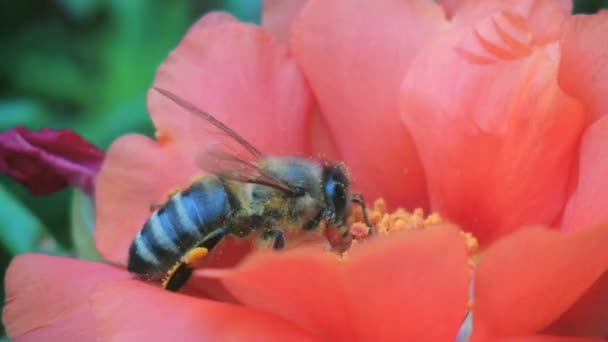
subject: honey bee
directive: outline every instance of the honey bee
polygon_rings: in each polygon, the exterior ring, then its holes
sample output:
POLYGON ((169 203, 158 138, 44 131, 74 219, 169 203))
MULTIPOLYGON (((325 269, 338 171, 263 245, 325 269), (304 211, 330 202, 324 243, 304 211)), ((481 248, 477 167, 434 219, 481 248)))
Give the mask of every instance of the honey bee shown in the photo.
MULTIPOLYGON (((193 182, 187 189, 175 193, 149 217, 135 237, 129 250, 128 271, 145 279, 156 280, 163 278, 163 288, 174 292, 183 287, 193 272, 195 265, 227 235, 245 237, 255 231, 275 249, 282 249, 285 245, 284 230, 311 231, 326 223, 338 229, 344 238, 348 238, 348 228, 345 223, 353 202, 361 206, 365 214, 365 203, 360 195, 351 193, 351 182, 345 166, 341 163, 285 156, 266 156, 235 132, 217 119, 167 90, 153 88, 179 106, 210 124, 235 141, 248 158, 232 153, 213 151, 207 153, 207 170, 209 174, 193 182)), ((365 223, 371 228, 365 216, 365 223)))

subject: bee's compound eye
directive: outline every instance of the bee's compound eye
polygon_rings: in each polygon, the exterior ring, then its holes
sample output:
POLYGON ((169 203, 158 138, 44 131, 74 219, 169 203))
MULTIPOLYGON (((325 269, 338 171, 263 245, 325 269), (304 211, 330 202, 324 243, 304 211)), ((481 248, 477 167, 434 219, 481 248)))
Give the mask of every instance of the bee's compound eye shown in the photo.
POLYGON ((349 180, 343 168, 338 165, 331 166, 331 165, 325 168, 323 176, 323 190, 327 208, 333 213, 332 218, 332 222, 335 224, 341 224, 343 223, 348 212, 349 204, 349 180))

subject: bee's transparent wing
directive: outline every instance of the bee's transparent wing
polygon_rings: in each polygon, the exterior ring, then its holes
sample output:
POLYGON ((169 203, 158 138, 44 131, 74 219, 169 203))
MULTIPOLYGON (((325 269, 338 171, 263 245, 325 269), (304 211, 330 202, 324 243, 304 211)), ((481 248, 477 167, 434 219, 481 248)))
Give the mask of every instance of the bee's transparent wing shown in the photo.
POLYGON ((209 149, 201 153, 197 159, 197 163, 203 170, 220 176, 226 179, 247 183, 253 183, 260 184, 275 188, 292 194, 294 191, 288 184, 273 176, 258 166, 252 161, 245 160, 229 152, 218 149, 209 149))
POLYGON ((264 185, 278 189, 286 192, 293 193, 293 189, 287 184, 269 174, 254 163, 264 156, 259 150, 229 127, 208 113, 201 110, 191 103, 170 92, 162 88, 154 87, 155 90, 172 101, 185 110, 202 119, 209 124, 227 138, 230 144, 214 146, 203 151, 197 157, 197 165, 202 169, 207 172, 221 176, 227 179, 248 183, 255 183, 264 185))
POLYGON ((228 136, 240 145, 256 159, 258 159, 262 156, 261 152, 233 130, 207 112, 201 110, 191 103, 183 99, 169 91, 156 87, 152 87, 157 91, 187 111, 201 118, 215 127, 228 136))

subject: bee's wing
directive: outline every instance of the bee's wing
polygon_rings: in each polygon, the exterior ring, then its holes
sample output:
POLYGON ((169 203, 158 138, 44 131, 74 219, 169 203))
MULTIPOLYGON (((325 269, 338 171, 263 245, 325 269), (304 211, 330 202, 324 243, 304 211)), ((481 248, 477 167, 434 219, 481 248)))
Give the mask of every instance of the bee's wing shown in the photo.
POLYGON ((207 112, 202 111, 191 103, 164 89, 156 87, 152 87, 157 91, 187 111, 201 118, 217 128, 239 144, 256 159, 258 159, 262 156, 261 152, 233 130, 207 112))
POLYGON ((251 161, 245 160, 232 153, 223 150, 215 149, 209 149, 200 154, 197 160, 197 164, 204 170, 222 177, 226 179, 247 183, 253 183, 265 185, 271 187, 290 193, 294 193, 294 191, 288 184, 273 176, 251 161))
POLYGON ((229 144, 235 146, 237 150, 228 151, 217 148, 209 148, 201 153, 197 158, 197 163, 199 167, 206 171, 223 177, 227 179, 248 183, 255 183, 264 185, 278 189, 286 192, 293 193, 294 191, 289 185, 266 172, 254 163, 264 156, 259 150, 233 130, 207 112, 202 111, 191 103, 164 89, 156 87, 152 87, 158 92, 172 101, 179 106, 210 124, 236 144, 229 144))

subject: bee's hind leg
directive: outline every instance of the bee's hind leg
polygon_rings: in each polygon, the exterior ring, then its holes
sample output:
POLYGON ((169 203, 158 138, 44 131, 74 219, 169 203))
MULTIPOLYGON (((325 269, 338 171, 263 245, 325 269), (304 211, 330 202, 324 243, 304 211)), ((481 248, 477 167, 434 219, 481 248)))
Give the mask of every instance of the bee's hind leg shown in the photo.
POLYGON ((282 231, 278 230, 268 230, 263 233, 262 238, 264 240, 268 240, 273 239, 273 241, 272 245, 275 250, 283 249, 285 244, 285 241, 284 236, 282 231))
POLYGON ((162 285, 166 289, 170 291, 177 291, 183 287, 190 277, 195 268, 206 256, 211 249, 215 247, 220 240, 226 235, 228 230, 224 227, 215 230, 210 233, 202 240, 198 243, 183 256, 180 259, 167 273, 162 285))

